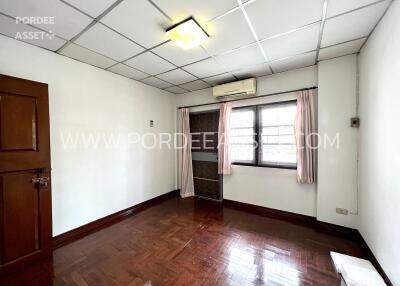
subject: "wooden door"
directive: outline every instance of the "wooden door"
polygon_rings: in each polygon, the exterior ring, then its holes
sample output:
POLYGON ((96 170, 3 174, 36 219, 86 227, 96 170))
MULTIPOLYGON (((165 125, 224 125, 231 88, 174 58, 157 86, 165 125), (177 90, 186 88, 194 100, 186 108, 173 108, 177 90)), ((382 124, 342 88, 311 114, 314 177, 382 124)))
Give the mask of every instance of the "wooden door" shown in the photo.
POLYGON ((50 173, 50 150, 49 127, 48 89, 46 84, 0 75, 0 274, 21 266, 27 263, 51 254, 52 234, 50 173))
POLYGON ((193 113, 190 114, 190 128, 192 135, 192 155, 193 171, 195 196, 220 201, 222 201, 222 176, 218 175, 218 135, 219 111, 207 111, 209 112, 193 113))

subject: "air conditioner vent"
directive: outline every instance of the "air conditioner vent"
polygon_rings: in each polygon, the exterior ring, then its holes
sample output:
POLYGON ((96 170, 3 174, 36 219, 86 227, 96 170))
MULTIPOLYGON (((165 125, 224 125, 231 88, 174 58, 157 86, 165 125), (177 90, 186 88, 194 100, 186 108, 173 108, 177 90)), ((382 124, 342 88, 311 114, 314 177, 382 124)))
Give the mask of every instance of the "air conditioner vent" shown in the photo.
POLYGON ((256 93, 256 79, 254 78, 250 78, 252 79, 249 79, 233 82, 220 85, 213 87, 213 96, 215 97, 236 96, 244 96, 255 95, 256 93))

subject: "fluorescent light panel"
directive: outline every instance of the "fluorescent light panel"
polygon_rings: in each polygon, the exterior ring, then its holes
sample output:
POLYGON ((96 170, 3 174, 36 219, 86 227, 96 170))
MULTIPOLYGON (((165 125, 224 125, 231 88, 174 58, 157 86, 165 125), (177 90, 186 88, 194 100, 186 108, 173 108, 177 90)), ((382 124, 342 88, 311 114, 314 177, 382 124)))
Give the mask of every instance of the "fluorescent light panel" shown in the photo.
POLYGON ((166 31, 168 38, 177 45, 185 50, 187 50, 201 45, 209 36, 201 27, 194 18, 191 17, 181 22, 170 28, 166 31))

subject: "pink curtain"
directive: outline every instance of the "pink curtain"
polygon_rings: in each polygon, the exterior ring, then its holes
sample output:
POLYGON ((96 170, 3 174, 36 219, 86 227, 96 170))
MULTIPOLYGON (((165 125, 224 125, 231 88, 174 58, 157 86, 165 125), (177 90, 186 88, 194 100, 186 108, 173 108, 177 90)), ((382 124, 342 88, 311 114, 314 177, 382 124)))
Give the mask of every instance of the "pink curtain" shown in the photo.
POLYGON ((192 164, 191 145, 191 140, 189 120, 189 109, 187 108, 180 109, 181 133, 183 134, 181 160, 182 158, 181 167, 181 189, 180 194, 182 198, 188 197, 194 195, 193 170, 192 164))
POLYGON ((218 173, 224 175, 231 175, 231 163, 229 146, 230 124, 230 119, 232 108, 231 103, 223 103, 220 108, 219 126, 218 137, 218 173))
POLYGON ((297 150, 297 181, 301 184, 313 184, 316 180, 316 161, 317 152, 316 147, 317 139, 316 130, 315 97, 314 90, 303 90, 297 94, 297 110, 295 122, 295 135, 297 150))

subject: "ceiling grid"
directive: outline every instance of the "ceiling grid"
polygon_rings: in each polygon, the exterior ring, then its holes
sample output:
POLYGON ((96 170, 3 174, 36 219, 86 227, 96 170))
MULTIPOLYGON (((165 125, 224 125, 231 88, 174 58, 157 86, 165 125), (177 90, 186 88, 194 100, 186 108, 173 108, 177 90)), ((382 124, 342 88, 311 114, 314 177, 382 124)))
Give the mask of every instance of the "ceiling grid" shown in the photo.
POLYGON ((228 81, 254 76, 266 75, 315 64, 320 60, 358 52, 362 47, 388 9, 393 0, 362 0, 356 1, 338 0, 221 0, 216 2, 212 0, 107 0, 90 1, 83 3, 73 0, 15 0, 0 2, 0 34, 15 38, 14 34, 22 29, 46 32, 51 30, 56 40, 52 42, 45 40, 36 42, 25 40, 29 43, 124 76, 129 77, 174 93, 182 93, 204 88, 228 81), (169 40, 161 37, 166 28, 181 20, 181 15, 198 19, 210 35, 210 39, 202 46, 193 50, 185 51, 173 46, 169 40), (110 13, 120 13, 117 7, 128 2, 136 7, 140 3, 154 10, 132 11, 140 14, 136 17, 125 18, 121 14, 117 14, 117 21, 124 23, 131 21, 137 25, 136 18, 145 17, 149 13, 156 16, 149 29, 142 27, 142 33, 135 37, 111 23, 108 17, 110 13), (46 26, 15 24, 16 17, 29 14, 29 12, 57 16, 54 30, 46 26), (141 36, 148 31, 159 31, 160 38, 150 33, 145 36, 152 40, 153 44, 143 43, 141 36), (97 44, 98 38, 94 31, 108 36, 112 43, 97 44), (153 65, 166 66, 161 72, 151 72, 145 69, 153 65), (357 24, 357 29, 353 32, 340 27, 352 26, 357 24), (135 57, 140 61, 140 67, 135 67, 135 57), (24 7, 33 7, 33 11, 26 11, 24 7), (314 25, 320 25, 317 32, 314 25), (131 54, 124 57, 124 51, 131 54), (128 45, 123 48, 124 41, 128 45))

